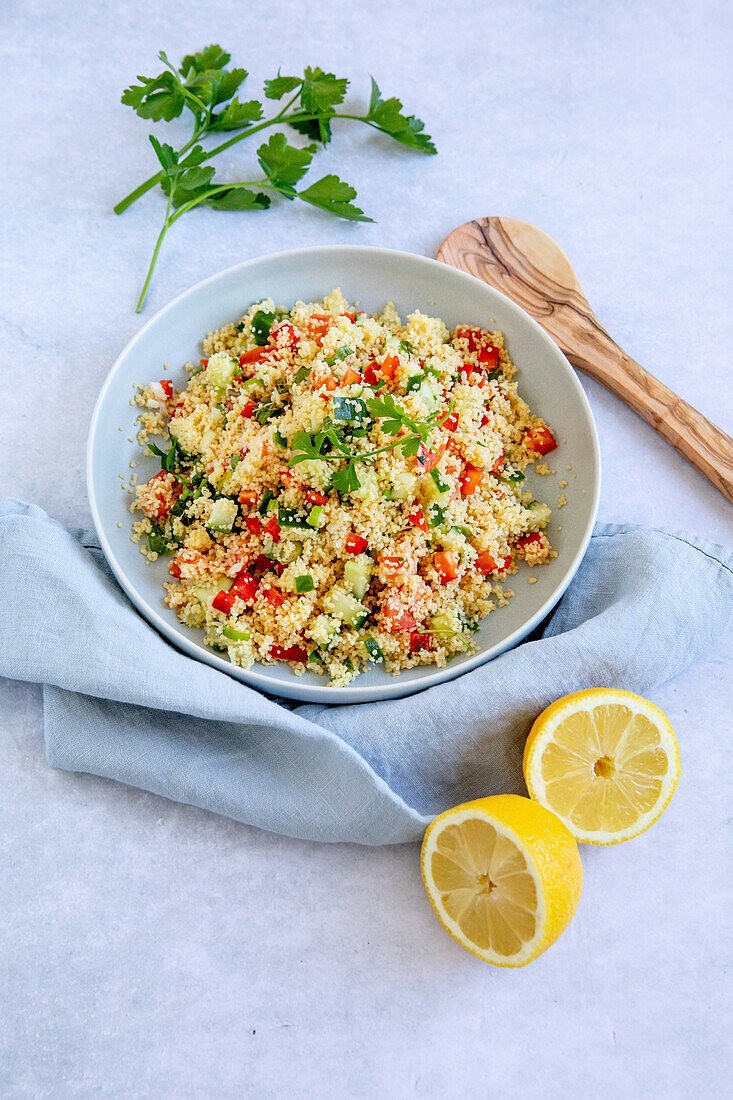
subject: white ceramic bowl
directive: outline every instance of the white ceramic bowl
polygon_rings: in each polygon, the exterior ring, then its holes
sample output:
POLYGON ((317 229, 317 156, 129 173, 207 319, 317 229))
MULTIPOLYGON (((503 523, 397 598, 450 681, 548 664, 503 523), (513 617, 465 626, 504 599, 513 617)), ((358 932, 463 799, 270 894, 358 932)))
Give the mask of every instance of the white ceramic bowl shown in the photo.
POLYGON ((327 246, 282 252, 238 264, 192 287, 153 317, 123 350, 104 383, 92 417, 87 454, 87 480, 92 515, 104 552, 121 586, 144 617, 180 650, 264 691, 289 698, 332 703, 350 703, 404 696, 461 675, 516 645, 537 626, 559 600, 576 571, 587 547, 596 515, 600 484, 600 458, 597 434, 588 401, 569 363, 539 325, 509 299, 472 277, 434 260, 400 252, 369 247, 327 246), (166 376, 184 386, 183 364, 200 359, 201 336, 240 316, 251 303, 268 296, 287 307, 297 300, 316 301, 336 287, 370 313, 392 300, 403 317, 416 309, 442 318, 451 329, 462 322, 502 330, 519 373, 520 391, 534 412, 545 418, 563 443, 548 459, 557 474, 543 477, 529 473, 527 485, 553 508, 561 492, 557 480, 567 478, 567 506, 553 512, 549 533, 558 558, 535 572, 537 583, 528 585, 526 565, 511 582, 516 594, 508 605, 489 614, 475 636, 476 653, 454 658, 446 668, 420 667, 391 675, 372 665, 348 687, 330 688, 327 679, 309 671, 298 678, 285 663, 241 669, 202 643, 202 631, 184 627, 163 600, 168 561, 161 558, 151 566, 130 540, 129 496, 120 490, 120 473, 129 478, 132 458, 141 483, 159 468, 157 460, 129 441, 139 409, 130 405, 134 384, 162 378, 164 362, 172 368, 166 376))

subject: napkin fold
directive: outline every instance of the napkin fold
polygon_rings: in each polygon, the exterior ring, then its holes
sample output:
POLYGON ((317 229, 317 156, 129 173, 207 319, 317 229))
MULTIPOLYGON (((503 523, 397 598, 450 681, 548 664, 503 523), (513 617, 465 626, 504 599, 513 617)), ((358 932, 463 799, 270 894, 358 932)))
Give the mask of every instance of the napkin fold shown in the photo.
POLYGON ((66 531, 37 506, 0 499, 0 675, 44 684, 45 750, 51 767, 97 774, 280 833, 311 840, 384 844, 418 840, 431 817, 458 802, 493 793, 524 790, 521 762, 524 741, 535 715, 560 695, 589 686, 614 686, 645 693, 677 674, 717 642, 733 613, 733 551, 681 533, 633 526, 597 525, 579 572, 538 637, 454 681, 401 700, 342 706, 287 703, 267 696, 176 650, 137 613, 112 576, 92 531, 66 531))

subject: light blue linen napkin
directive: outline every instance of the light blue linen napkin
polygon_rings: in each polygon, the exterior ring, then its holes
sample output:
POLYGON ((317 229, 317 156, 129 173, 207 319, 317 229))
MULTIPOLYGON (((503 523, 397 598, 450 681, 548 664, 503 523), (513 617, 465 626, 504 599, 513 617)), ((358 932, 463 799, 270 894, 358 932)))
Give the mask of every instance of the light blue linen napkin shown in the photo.
POLYGON ((98 774, 279 833, 307 839, 382 844, 418 840, 431 817, 459 801, 504 791, 524 791, 520 761, 525 737, 536 714, 560 695, 589 686, 617 686, 644 693, 688 666, 723 634, 733 609, 733 551, 674 532, 598 524, 579 572, 539 637, 460 678, 403 700, 347 706, 285 704, 177 651, 151 628, 127 600, 108 569, 93 533, 66 531, 36 506, 0 499, 0 675, 44 684, 46 756, 51 767, 98 774))

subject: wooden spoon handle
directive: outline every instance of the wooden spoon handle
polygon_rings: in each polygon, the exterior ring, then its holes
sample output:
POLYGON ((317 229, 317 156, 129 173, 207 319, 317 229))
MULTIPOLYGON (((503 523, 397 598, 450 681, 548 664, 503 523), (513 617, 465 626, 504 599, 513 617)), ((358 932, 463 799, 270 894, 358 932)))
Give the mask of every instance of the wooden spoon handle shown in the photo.
POLYGON ((558 345, 572 364, 604 385, 639 414, 733 503, 733 439, 629 357, 603 329, 590 307, 567 257, 555 242, 536 227, 515 219, 494 217, 477 219, 457 228, 445 239, 437 255, 440 260, 466 271, 507 295, 534 317, 558 345))
POLYGON ((600 382, 623 401, 656 430, 733 503, 733 439, 624 352, 601 326, 590 310, 584 312, 584 326, 571 331, 565 326, 564 352, 572 364, 600 382))

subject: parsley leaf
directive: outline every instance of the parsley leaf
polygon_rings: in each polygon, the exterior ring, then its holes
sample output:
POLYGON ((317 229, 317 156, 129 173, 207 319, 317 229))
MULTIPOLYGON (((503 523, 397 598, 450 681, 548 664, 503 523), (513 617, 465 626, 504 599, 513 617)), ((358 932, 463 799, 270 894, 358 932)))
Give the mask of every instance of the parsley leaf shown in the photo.
MULTIPOLYGON (((331 174, 324 177, 305 190, 298 192, 298 197, 304 201, 347 220, 369 222, 374 222, 371 218, 365 215, 361 209, 353 205, 350 200, 356 197, 356 191, 346 182, 331 174)), ((309 147, 315 150, 315 146, 309 147)))
POLYGON ((217 43, 206 47, 197 53, 184 56, 178 71, 185 77, 213 69, 222 69, 230 61, 230 54, 224 51, 217 43))
POLYGON ((429 135, 422 133, 425 124, 416 117, 402 114, 402 102, 395 97, 382 101, 380 89, 372 76, 372 92, 367 119, 377 128, 388 134, 402 144, 433 155, 437 151, 429 135))
POLYGON ((140 117, 156 122, 162 120, 169 121, 180 116, 186 103, 186 98, 179 80, 171 72, 164 72, 153 78, 142 76, 136 77, 141 84, 134 84, 125 89, 121 98, 122 103, 132 107, 140 117))
POLYGON ((332 356, 325 359, 326 365, 333 366, 337 360, 344 360, 349 355, 354 353, 353 349, 347 346, 341 346, 335 350, 332 356))
POLYGON ((287 93, 296 89, 302 82, 302 78, 296 77, 282 77, 278 70, 278 77, 265 81, 264 86, 265 96, 269 99, 279 100, 287 93))
POLYGON ((326 73, 318 67, 314 68, 306 67, 300 94, 300 101, 303 108, 307 113, 318 113, 342 103, 345 96, 349 81, 344 78, 336 78, 333 73, 326 73))
POLYGON ((210 130, 215 131, 227 131, 242 128, 252 122, 260 120, 263 116, 262 104, 256 100, 250 100, 243 103, 239 102, 238 97, 235 96, 222 112, 212 115, 210 130))
POLYGON ((302 149, 289 144, 284 134, 280 132, 275 134, 257 150, 257 156, 263 170, 274 187, 289 198, 294 197, 295 193, 293 185, 305 175, 316 151, 316 145, 310 145, 302 149))
POLYGON ((249 189, 240 187, 234 187, 221 191, 206 199, 206 204, 217 210, 227 210, 238 211, 267 209, 271 203, 271 198, 262 192, 255 192, 249 189))
POLYGON ((333 474, 332 479, 332 485, 338 491, 344 494, 350 493, 360 488, 361 484, 357 473, 356 464, 356 459, 352 459, 347 465, 333 474))

